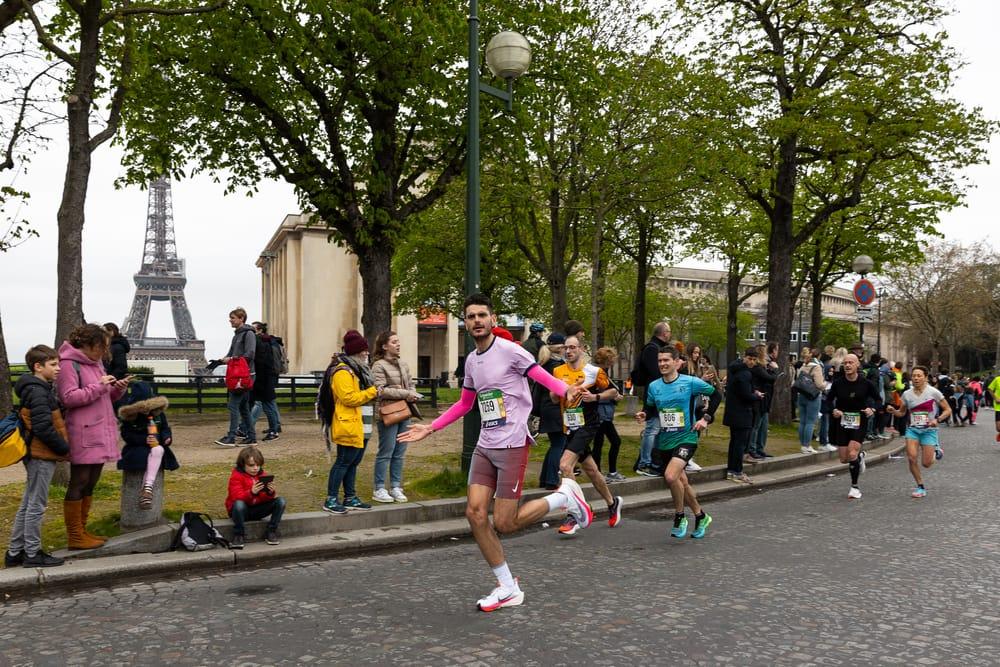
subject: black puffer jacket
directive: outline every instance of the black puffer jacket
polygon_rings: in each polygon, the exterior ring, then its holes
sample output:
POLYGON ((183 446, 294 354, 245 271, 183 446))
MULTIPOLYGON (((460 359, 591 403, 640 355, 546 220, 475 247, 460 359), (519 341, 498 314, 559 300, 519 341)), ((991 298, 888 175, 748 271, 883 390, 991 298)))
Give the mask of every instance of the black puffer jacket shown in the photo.
MULTIPOLYGON (((59 413, 60 407, 53 385, 29 372, 21 376, 15 385, 14 391, 20 402, 21 408, 26 408, 30 415, 32 443, 34 445, 40 442, 57 457, 64 457, 69 455, 69 445, 66 438, 59 431, 53 420, 53 413, 59 413)), ((33 445, 33 452, 39 458, 50 459, 55 457, 39 456, 33 445)))
POLYGON ((127 376, 128 366, 127 356, 130 351, 130 343, 123 335, 113 336, 110 342, 109 347, 110 361, 107 365, 107 369, 108 373, 119 379, 127 376))
POLYGON ((751 370, 740 358, 729 364, 726 386, 726 401, 724 419, 723 424, 735 428, 753 428, 753 406, 758 399, 753 391, 751 370))
POLYGON ((278 373, 274 363, 274 354, 272 346, 272 340, 280 343, 281 339, 265 334, 258 335, 255 352, 255 366, 256 372, 254 386, 252 391, 254 400, 265 402, 275 400, 276 396, 276 388, 278 381, 278 373))

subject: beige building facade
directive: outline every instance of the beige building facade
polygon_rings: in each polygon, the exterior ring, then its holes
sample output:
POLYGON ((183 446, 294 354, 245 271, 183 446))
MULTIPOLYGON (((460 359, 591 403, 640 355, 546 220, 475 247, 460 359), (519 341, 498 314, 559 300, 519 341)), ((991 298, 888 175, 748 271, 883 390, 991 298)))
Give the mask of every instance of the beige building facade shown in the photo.
MULTIPOLYGON (((344 248, 328 241, 329 231, 324 225, 309 225, 309 216, 290 214, 285 217, 255 262, 262 273, 262 314, 272 333, 283 337, 289 358, 289 373, 306 374, 324 370, 333 354, 340 351, 344 334, 350 329, 361 331, 363 292, 357 257, 344 248)), ((457 323, 453 317, 430 318, 422 324, 413 314, 394 314, 391 326, 401 339, 401 356, 416 377, 440 377, 441 373, 453 371, 458 363, 459 338, 457 323)))

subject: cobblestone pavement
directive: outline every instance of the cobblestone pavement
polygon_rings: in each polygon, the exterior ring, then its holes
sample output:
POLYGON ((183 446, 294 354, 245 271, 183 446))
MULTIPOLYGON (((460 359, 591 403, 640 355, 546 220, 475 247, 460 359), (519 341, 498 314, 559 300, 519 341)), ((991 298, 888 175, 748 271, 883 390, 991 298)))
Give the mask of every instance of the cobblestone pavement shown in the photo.
POLYGON ((862 478, 863 500, 848 501, 845 475, 709 505, 715 521, 705 541, 669 539, 666 510, 627 513, 622 525, 612 531, 601 521, 572 541, 559 541, 551 528, 504 540, 511 564, 527 595, 524 606, 489 614, 476 612, 473 603, 494 585, 473 542, 451 542, 420 550, 129 585, 0 606, 0 665, 164 664, 199 665, 403 664, 408 665, 636 665, 640 664, 821 665, 987 665, 1000 661, 1000 493, 1000 447, 994 445, 991 418, 978 427, 944 430, 945 459, 927 474, 928 498, 914 501, 904 459, 870 469, 862 478))

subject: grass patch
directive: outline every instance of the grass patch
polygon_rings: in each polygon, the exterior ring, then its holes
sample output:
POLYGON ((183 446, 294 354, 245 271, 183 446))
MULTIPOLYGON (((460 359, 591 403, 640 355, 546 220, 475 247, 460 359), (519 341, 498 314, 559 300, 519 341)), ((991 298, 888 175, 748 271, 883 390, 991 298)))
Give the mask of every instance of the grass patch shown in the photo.
POLYGON ((439 473, 423 478, 412 484, 408 492, 412 490, 415 494, 432 498, 436 497, 440 498, 455 497, 466 495, 467 478, 461 471, 445 467, 439 473))

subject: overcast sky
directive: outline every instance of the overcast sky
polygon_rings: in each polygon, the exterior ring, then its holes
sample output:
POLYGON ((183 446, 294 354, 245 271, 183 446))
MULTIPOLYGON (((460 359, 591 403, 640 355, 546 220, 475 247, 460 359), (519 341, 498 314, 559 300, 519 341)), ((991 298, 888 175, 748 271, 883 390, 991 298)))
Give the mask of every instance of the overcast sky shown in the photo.
MULTIPOLYGON (((188 265, 186 295, 198 337, 205 340, 209 359, 225 354, 231 334, 226 314, 237 305, 245 307, 253 320, 260 316, 260 272, 253 264, 285 215, 299 210, 290 185, 265 181, 252 199, 240 194, 225 196, 222 186, 203 176, 172 185, 175 228, 178 252, 188 265)), ((20 213, 29 220, 41 235, 0 257, 0 312, 10 360, 20 361, 26 349, 36 343, 51 344, 54 335, 56 271, 56 212, 61 194, 66 158, 65 141, 56 140, 30 163, 29 169, 3 182, 31 192, 32 198, 20 213)), ((88 196, 84 237, 84 311, 88 321, 123 323, 134 295, 133 275, 140 266, 146 218, 147 193, 136 187, 115 191, 113 181, 122 174, 119 150, 106 145, 96 151, 88 196)), ((1000 60, 1000 44, 995 31, 1000 22, 1000 3, 993 0, 961 0, 955 3, 959 11, 946 25, 953 43, 968 64, 959 77, 956 96, 970 105, 981 106, 989 119, 1000 119, 1000 95, 996 83, 996 65, 1000 60)), ((1000 208, 1000 140, 994 139, 990 147, 991 165, 968 169, 967 177, 978 187, 968 195, 967 207, 944 215, 939 228, 948 238, 1000 247, 1000 227, 997 212, 1000 208)), ((152 336, 173 336, 168 303, 154 303, 148 333, 152 336)))

